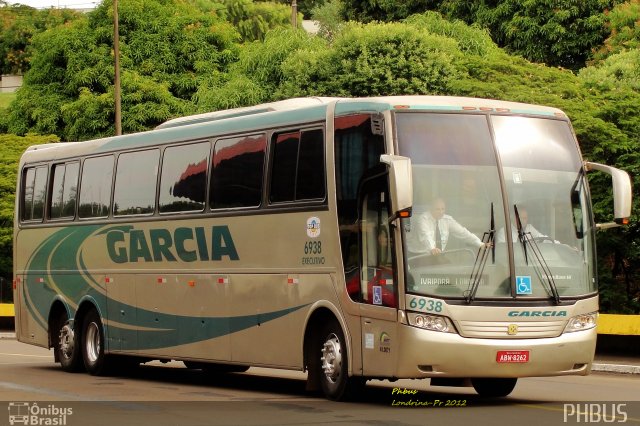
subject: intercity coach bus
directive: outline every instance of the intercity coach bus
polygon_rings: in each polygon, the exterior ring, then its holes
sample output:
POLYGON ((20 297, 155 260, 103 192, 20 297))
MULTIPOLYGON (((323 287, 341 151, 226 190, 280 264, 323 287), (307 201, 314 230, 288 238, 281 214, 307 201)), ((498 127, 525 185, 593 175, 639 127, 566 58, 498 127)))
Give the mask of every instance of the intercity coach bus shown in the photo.
POLYGON ((152 360, 179 360, 189 368, 219 372, 244 371, 253 366, 307 371, 307 387, 338 401, 350 396, 369 379, 430 378, 431 384, 473 386, 481 396, 507 396, 521 377, 589 374, 595 350, 598 291, 595 263, 595 230, 629 222, 632 189, 627 173, 601 164, 584 162, 567 115, 555 108, 483 99, 425 96, 365 98, 302 98, 175 119, 146 132, 77 143, 57 143, 30 147, 20 159, 14 231, 14 294, 18 341, 54 349, 55 360, 67 371, 85 370, 95 376, 152 360), (614 223, 594 224, 586 173, 595 169, 612 175, 614 223), (447 224, 436 226, 438 247, 432 247, 434 232, 425 226, 438 214, 447 224))

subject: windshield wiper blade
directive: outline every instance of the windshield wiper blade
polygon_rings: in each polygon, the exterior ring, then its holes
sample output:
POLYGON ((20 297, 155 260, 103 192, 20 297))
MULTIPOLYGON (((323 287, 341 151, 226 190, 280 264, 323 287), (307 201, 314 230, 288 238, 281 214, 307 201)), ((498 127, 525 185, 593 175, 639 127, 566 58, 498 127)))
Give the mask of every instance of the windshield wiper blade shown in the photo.
POLYGON ((543 256, 537 243, 533 238, 529 238, 529 242, 531 246, 534 255, 541 269, 545 276, 549 286, 552 296, 554 299, 556 304, 560 304, 560 299, 556 284, 553 278, 552 273, 543 256))
POLYGON ((518 210, 517 205, 514 204, 514 208, 518 238, 521 243, 522 244, 525 258, 525 262, 528 266, 527 244, 526 237, 522 224, 518 210))
POLYGON ((525 262, 528 266, 527 246, 530 245, 533 254, 540 268, 539 268, 534 265, 536 271, 542 270, 549 285, 551 294, 557 304, 560 304, 560 297, 551 271, 542 254, 538 245, 530 232, 526 232, 524 231, 518 210, 517 205, 514 205, 514 210, 519 239, 523 247, 525 258, 525 262))
POLYGON ((481 281, 483 272, 488 258, 488 254, 487 243, 490 243, 492 254, 492 263, 495 263, 495 246, 494 242, 495 234, 495 226, 494 207, 492 202, 491 204, 491 211, 490 228, 489 232, 485 232, 482 239, 483 245, 478 250, 469 281, 469 287, 466 292, 465 299, 468 304, 472 302, 474 299, 481 281))

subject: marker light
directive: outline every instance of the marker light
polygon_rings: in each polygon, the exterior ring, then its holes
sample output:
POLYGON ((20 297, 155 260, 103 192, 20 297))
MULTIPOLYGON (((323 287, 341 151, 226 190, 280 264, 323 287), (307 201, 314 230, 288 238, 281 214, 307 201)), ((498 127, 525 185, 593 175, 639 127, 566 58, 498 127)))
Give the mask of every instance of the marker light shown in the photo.
POLYGON ((597 312, 593 312, 591 313, 578 315, 571 318, 565 328, 564 332, 571 332, 587 330, 596 327, 597 312))
POLYGON ((449 333, 456 333, 455 328, 451 322, 447 317, 432 315, 414 313, 408 312, 408 321, 410 325, 420 328, 428 330, 449 333))

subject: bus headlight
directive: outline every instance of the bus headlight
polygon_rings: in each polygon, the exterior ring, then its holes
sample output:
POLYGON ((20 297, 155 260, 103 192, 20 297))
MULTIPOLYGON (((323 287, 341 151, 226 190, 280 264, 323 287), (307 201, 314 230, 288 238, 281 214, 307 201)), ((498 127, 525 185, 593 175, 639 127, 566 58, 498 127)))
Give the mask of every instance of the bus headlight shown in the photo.
POLYGON ((571 318, 565 328, 564 332, 571 332, 587 330, 592 328, 596 326, 597 312, 593 312, 591 313, 578 315, 571 318))
POLYGON ((449 333, 457 333, 450 319, 442 316, 414 313, 408 312, 407 316, 409 324, 416 327, 433 331, 449 333))

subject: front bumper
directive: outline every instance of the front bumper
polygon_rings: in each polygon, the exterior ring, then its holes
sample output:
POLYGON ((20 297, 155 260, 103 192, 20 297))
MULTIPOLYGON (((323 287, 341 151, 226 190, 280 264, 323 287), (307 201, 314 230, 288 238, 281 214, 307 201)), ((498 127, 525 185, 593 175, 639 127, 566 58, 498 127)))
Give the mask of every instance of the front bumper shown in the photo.
POLYGON ((455 377, 460 378, 485 377, 524 377, 574 375, 586 375, 590 373, 595 351, 597 333, 595 328, 579 332, 565 333, 558 337, 530 339, 495 339, 465 338, 455 334, 430 331, 402 324, 399 328, 401 343, 397 369, 399 378, 455 377), (525 363, 497 363, 497 352, 505 350, 526 350, 530 352, 529 361, 525 363))

